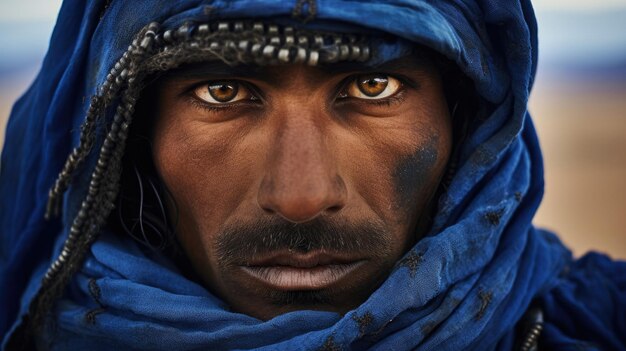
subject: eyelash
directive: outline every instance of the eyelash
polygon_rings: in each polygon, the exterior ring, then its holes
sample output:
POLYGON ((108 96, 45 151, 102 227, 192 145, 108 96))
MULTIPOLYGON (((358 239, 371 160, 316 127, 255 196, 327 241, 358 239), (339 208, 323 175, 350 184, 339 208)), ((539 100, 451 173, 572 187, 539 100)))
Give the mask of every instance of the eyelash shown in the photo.
POLYGON ((222 104, 216 105, 207 103, 200 100, 194 96, 190 95, 188 98, 189 102, 195 107, 199 109, 211 112, 224 112, 233 109, 235 106, 232 104, 222 104))
MULTIPOLYGON (((415 84, 409 81, 404 77, 381 73, 379 74, 397 79, 401 84, 397 92, 388 97, 377 99, 365 99, 348 96, 340 98, 339 96, 346 91, 350 84, 354 83, 359 75, 353 75, 346 78, 339 86, 340 87, 337 91, 335 101, 339 103, 356 103, 365 104, 373 106, 392 106, 403 102, 406 97, 406 86, 415 88, 415 84)), ((224 112, 242 107, 242 105, 250 106, 251 103, 257 104, 262 100, 259 96, 258 89, 248 82, 237 80, 232 80, 250 91, 253 99, 245 101, 236 101, 232 103, 214 104, 208 103, 195 96, 194 90, 201 86, 207 85, 213 81, 206 81, 195 85, 188 90, 186 94, 190 103, 197 108, 211 112, 224 112)))
POLYGON ((224 112, 230 110, 239 108, 243 105, 247 106, 256 105, 261 101, 258 91, 253 85, 247 82, 238 80, 229 80, 235 82, 236 82, 246 89, 250 91, 252 98, 246 101, 236 101, 231 103, 213 104, 204 101, 196 96, 193 92, 199 87, 208 85, 213 81, 207 81, 196 84, 187 90, 185 94, 188 100, 194 107, 211 112, 224 112))
POLYGON ((394 78, 401 82, 397 92, 387 97, 378 99, 365 99, 348 96, 341 98, 338 97, 349 88, 349 84, 355 83, 359 75, 348 76, 341 84, 337 94, 336 102, 341 103, 354 103, 365 104, 373 106, 391 106, 405 101, 407 86, 414 89, 416 86, 406 78, 402 76, 398 76, 384 73, 374 73, 394 78))
POLYGON ((374 99, 364 100, 366 99, 359 100, 359 103, 363 103, 376 106, 392 106, 404 102, 406 98, 405 89, 406 89, 403 85, 397 92, 390 96, 385 98, 379 99, 374 99))

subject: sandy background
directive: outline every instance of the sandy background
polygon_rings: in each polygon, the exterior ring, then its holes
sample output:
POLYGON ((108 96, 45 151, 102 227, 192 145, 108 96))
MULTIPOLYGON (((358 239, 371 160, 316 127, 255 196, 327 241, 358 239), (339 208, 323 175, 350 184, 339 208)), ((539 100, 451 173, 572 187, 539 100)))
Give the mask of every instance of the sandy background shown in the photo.
POLYGON ((617 258, 626 259, 626 85, 614 83, 605 83, 599 86, 569 82, 561 84, 540 80, 532 94, 529 108, 533 116, 544 154, 546 190, 542 204, 534 221, 536 225, 555 230, 578 256, 589 250, 606 252, 617 258))

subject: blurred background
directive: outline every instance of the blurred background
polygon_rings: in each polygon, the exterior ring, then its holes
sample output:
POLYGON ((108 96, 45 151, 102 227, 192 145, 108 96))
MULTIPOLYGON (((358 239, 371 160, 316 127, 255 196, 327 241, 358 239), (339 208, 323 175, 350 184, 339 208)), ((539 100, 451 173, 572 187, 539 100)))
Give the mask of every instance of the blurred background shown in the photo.
MULTIPOLYGON (((534 0, 539 26, 539 71, 529 106, 541 140, 545 160, 546 194, 535 220, 536 225, 556 231, 578 256, 592 249, 608 253, 615 258, 626 259, 626 0, 534 0)), ((14 101, 24 92, 39 70, 60 5, 61 0, 0 0, 0 103, 0 146, 4 138, 4 127, 14 101)))

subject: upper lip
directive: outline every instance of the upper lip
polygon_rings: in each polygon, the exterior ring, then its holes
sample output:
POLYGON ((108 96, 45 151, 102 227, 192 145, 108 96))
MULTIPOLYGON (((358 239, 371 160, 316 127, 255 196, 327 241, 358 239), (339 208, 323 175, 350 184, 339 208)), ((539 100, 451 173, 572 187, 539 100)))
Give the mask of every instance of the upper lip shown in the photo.
POLYGON ((251 267, 289 266, 299 268, 312 268, 318 266, 347 264, 362 260, 363 259, 353 255, 349 255, 338 253, 332 253, 321 251, 315 251, 304 253, 289 251, 283 251, 279 252, 275 252, 263 257, 253 258, 244 265, 251 267))

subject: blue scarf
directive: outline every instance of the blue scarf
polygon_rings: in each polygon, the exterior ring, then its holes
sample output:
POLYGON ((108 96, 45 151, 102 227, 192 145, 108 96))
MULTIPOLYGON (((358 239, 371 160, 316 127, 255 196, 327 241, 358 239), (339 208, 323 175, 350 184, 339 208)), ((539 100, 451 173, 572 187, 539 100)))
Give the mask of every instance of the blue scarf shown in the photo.
MULTIPOLYGON (((3 153, 0 190, 1 249, 0 332, 5 342, 21 322, 48 266, 58 255, 85 191, 98 152, 93 151, 85 166, 80 169, 64 199, 64 215, 61 219, 43 220, 48 192, 72 147, 78 143, 78 131, 86 112, 88 99, 106 79, 106 75, 140 29, 155 20, 165 28, 176 28, 186 21, 208 22, 220 18, 291 18, 297 2, 305 18, 315 6, 315 19, 310 23, 347 23, 385 32, 430 47, 455 62, 473 82, 481 102, 473 131, 459 148, 457 172, 439 202, 433 228, 402 259, 386 281, 362 305, 342 316, 332 312, 296 311, 265 321, 229 311, 225 304, 200 285, 186 278, 164 257, 139 247, 131 240, 104 231, 92 246, 83 266, 55 307, 56 330, 46 332, 40 344, 53 349, 108 350, 112 349, 171 350, 211 349, 344 350, 350 349, 405 350, 511 349, 515 341, 514 327, 534 299, 545 302, 547 317, 564 315, 577 321, 568 323, 546 321, 546 341, 555 345, 580 345, 576 334, 589 314, 608 313, 626 299, 616 286, 624 286, 626 267, 616 266, 599 256, 589 256, 587 264, 573 264, 570 254, 555 236, 530 225, 543 193, 543 168, 537 137, 527 110, 527 100, 537 66, 536 23, 529 1, 458 0, 437 2, 420 0, 370 1, 195 0, 167 1, 112 1, 98 0, 64 3, 40 74, 25 95, 17 102, 12 112, 3 153), (595 277, 608 287, 597 309, 585 310, 578 298, 594 299, 592 286, 580 296, 575 275, 591 266, 604 268, 595 277), (573 274, 559 276, 567 267, 573 274)), ((600 346, 617 348, 626 344, 616 333, 593 334, 600 346)), ((592 330, 625 328, 624 317, 592 324, 592 330)))

